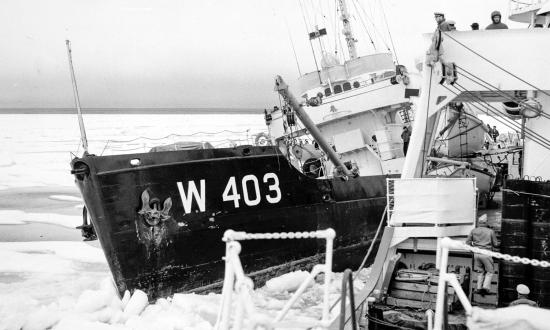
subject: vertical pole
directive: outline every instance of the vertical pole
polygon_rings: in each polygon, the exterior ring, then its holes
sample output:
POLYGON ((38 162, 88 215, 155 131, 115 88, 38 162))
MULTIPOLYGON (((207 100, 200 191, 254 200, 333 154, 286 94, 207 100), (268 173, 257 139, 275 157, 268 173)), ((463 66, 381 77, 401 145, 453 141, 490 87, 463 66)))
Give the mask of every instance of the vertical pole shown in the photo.
POLYGON ((401 178, 408 178, 421 177, 422 175, 421 171, 423 159, 422 150, 424 146, 424 142, 426 133, 431 95, 430 94, 430 90, 432 82, 433 67, 428 66, 425 59, 423 66, 423 77, 424 77, 421 89, 421 94, 418 108, 416 113, 407 154, 403 167, 401 178))
POLYGON ((88 154, 88 145, 81 109, 78 92, 76 80, 72 60, 72 52, 70 42, 69 40, 66 40, 67 53, 68 53, 69 66, 71 75, 73 90, 74 97, 77 110, 79 124, 82 144, 84 150, 84 154, 88 154))
MULTIPOLYGON (((323 312, 323 321, 328 321, 329 319, 330 306, 329 297, 332 268, 332 259, 333 245, 333 241, 335 234, 334 230, 328 229, 331 231, 327 233, 326 242, 326 255, 325 266, 324 289, 323 312)), ((353 313, 356 311, 352 311, 353 313)))
POLYGON ((439 275, 438 288, 437 292, 436 307, 434 325, 433 330, 442 330, 443 323, 443 319, 444 297, 447 294, 446 289, 446 277, 447 273, 448 257, 449 249, 447 244, 445 244, 445 241, 442 241, 440 245, 441 248, 439 270, 440 270, 439 275))
POLYGON ((521 131, 522 147, 521 161, 519 165, 519 174, 520 178, 523 178, 524 167, 525 151, 525 129, 526 119, 523 115, 522 117, 521 122, 521 131))
POLYGON ((215 329, 220 330, 224 330, 229 329, 229 312, 230 314, 232 295, 234 286, 235 276, 233 269, 232 254, 230 250, 230 246, 232 241, 227 241, 226 243, 225 266, 224 283, 222 291, 222 304, 220 308, 219 313, 216 324, 215 329))

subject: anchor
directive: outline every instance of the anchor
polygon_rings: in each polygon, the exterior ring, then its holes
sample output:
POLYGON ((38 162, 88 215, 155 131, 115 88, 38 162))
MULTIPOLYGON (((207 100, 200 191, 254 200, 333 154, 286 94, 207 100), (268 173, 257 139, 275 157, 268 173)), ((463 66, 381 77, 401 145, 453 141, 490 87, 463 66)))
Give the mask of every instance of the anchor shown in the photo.
POLYGON ((157 198, 152 198, 151 200, 147 190, 144 190, 142 194, 141 193, 142 206, 141 210, 137 213, 144 217, 146 223, 150 226, 154 226, 158 225, 161 221, 164 222, 170 219, 169 211, 172 206, 172 201, 170 197, 169 197, 164 201, 162 209, 159 209, 160 205, 160 200, 157 198))

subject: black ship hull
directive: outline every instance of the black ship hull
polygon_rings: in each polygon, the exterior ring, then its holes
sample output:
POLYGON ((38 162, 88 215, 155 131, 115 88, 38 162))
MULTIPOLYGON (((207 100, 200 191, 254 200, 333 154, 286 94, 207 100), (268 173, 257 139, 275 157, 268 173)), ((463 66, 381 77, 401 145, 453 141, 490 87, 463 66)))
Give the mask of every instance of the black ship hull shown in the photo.
MULTIPOLYGON (((141 289, 146 292, 151 300, 177 292, 215 288, 223 279, 225 246, 221 239, 226 229, 251 232, 286 232, 309 231, 331 227, 336 230, 335 251, 335 270, 359 264, 375 232, 386 204, 386 176, 372 176, 352 178, 346 181, 338 178, 324 180, 309 178, 298 171, 273 147, 242 146, 234 148, 173 151, 111 156, 99 156, 87 155, 73 160, 71 166, 120 294, 127 290, 141 289)), ((324 241, 308 240, 265 240, 243 242, 241 258, 245 272, 254 274, 260 281, 270 276, 319 262, 324 248, 324 241)))

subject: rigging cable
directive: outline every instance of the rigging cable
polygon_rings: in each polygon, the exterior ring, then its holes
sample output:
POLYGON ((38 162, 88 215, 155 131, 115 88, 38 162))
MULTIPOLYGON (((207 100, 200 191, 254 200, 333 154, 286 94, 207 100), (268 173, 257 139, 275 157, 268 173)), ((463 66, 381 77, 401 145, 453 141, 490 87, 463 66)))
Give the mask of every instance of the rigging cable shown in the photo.
MULTIPOLYGON (((462 92, 468 93, 470 95, 475 98, 479 102, 484 104, 487 109, 491 109, 493 110, 489 110, 496 116, 501 115, 500 111, 486 101, 476 96, 468 91, 461 85, 457 83, 455 83, 456 87, 454 87, 458 89, 462 92), (460 87, 461 89, 457 88, 460 87)), ((529 132, 530 132, 531 135, 546 143, 550 144, 550 140, 547 139, 534 131, 529 129, 524 129, 529 132)), ((502 117, 503 121, 507 122, 509 125, 507 126, 512 126, 512 128, 518 128, 517 124, 518 125, 522 125, 507 117, 502 117)))
MULTIPOLYGON (((488 82, 476 76, 464 68, 455 64, 455 66, 461 70, 462 76, 479 85, 487 89, 487 90, 495 92, 511 101, 518 103, 522 103, 523 99, 509 95, 504 92, 488 82)), ((541 114, 544 118, 550 119, 550 115, 541 110, 541 114)), ((525 105, 528 109, 535 110, 532 106, 525 105)))
MULTIPOLYGON (((490 105, 486 106, 480 103, 484 101, 478 98, 477 102, 479 105, 470 104, 475 108, 483 112, 484 110, 491 113, 494 119, 498 122, 508 127, 516 130, 521 127, 515 126, 520 124, 514 122, 510 123, 503 118, 498 118, 500 114, 497 109, 490 110, 494 108, 490 105)), ((526 129, 526 134, 535 142, 545 148, 550 149, 550 142, 543 137, 540 138, 544 139, 541 141, 537 139, 538 133, 534 132, 529 129, 526 129)), ((446 89, 457 96, 461 95, 444 85, 441 85, 446 89)), ((468 93, 468 91, 460 89, 456 87, 459 92, 464 92, 468 93)), ((475 99, 475 95, 470 95, 473 96, 475 99)))
POLYGON ((394 54, 397 65, 399 65, 399 62, 395 46, 394 45, 393 40, 386 16, 384 8, 380 0, 379 1, 379 5, 382 11, 384 20, 385 22, 388 33, 393 51, 393 56, 394 54))
POLYGON ((297 67, 299 74, 299 76, 302 76, 301 70, 299 64, 299 63, 295 49, 295 47, 293 41, 288 24, 286 17, 285 18, 285 23, 290 41, 291 43, 291 45, 295 59, 297 67))
MULTIPOLYGON (((386 48, 390 53, 391 51, 391 50, 385 38, 381 32, 378 29, 374 23, 374 19, 368 15, 368 14, 361 4, 361 3, 358 2, 358 4, 365 16, 371 23, 376 34, 378 34, 379 37, 384 44, 386 48)), ((357 0, 356 0, 354 1, 359 1, 357 0)))
MULTIPOLYGON (((322 81, 321 75, 317 61, 312 43, 311 38, 309 38, 309 42, 311 47, 312 54, 314 59, 316 70, 317 71, 320 84, 324 83, 322 81)), ((309 35, 308 28, 308 23, 304 13, 304 7, 301 0, 299 0, 300 8, 301 6, 301 11, 306 30, 306 34, 307 32, 309 35)))
POLYGON ((353 4, 356 11, 361 22, 361 25, 369 38, 371 43, 373 47, 375 52, 377 51, 376 46, 371 35, 370 34, 367 28, 366 24, 363 19, 363 18, 360 13, 355 2, 353 0, 352 3, 353 4))
MULTIPOLYGON (((516 130, 521 128, 518 123, 508 118, 500 116, 500 112, 495 108, 483 100, 472 95, 472 97, 476 98, 478 104, 488 113, 490 112, 494 119, 500 123, 508 127, 516 130), (501 117, 500 119, 496 117, 501 117)), ((527 129, 526 131, 531 139, 545 147, 547 147, 542 144, 546 144, 550 145, 550 141, 540 135, 534 131, 527 129)), ((456 88, 461 92, 469 93, 462 85, 457 85, 463 89, 456 88)), ((454 94, 459 95, 460 93, 456 93, 454 94)), ((482 111, 482 109, 476 108, 482 111)))
POLYGON ((338 10, 339 12, 336 2, 339 0, 334 0, 334 9, 333 25, 332 23, 334 30, 334 48, 335 54, 338 54, 339 49, 340 50, 340 54, 343 54, 343 49, 342 51, 340 39, 336 32, 338 29, 338 10), (340 44, 340 47, 338 47, 338 44, 340 44))
POLYGON ((533 88, 538 91, 550 97, 550 94, 532 84, 516 75, 495 63, 467 46, 454 38, 449 34, 446 32, 442 31, 445 35, 455 42, 468 50, 484 60, 488 62, 499 69, 507 73, 513 77, 533 88))

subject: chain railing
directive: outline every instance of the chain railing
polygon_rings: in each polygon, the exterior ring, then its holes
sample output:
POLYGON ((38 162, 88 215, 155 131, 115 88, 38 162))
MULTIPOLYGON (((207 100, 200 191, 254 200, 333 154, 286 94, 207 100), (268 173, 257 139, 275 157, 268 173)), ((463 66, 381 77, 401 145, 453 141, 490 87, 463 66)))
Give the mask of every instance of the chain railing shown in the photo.
POLYGON ((229 329, 233 295, 235 290, 237 297, 236 312, 233 325, 233 329, 242 329, 245 311, 249 318, 249 327, 254 329, 259 327, 272 328, 276 325, 279 328, 289 327, 296 328, 310 328, 314 327, 327 328, 330 324, 329 296, 332 273, 332 264, 333 242, 336 233, 332 228, 310 232, 257 233, 237 232, 229 229, 224 233, 223 240, 226 244, 225 269, 224 283, 222 291, 222 300, 215 328, 217 330, 225 330, 229 329), (241 249, 239 241, 246 240, 271 239, 305 239, 307 238, 326 239, 325 264, 316 264, 310 273, 283 308, 273 320, 268 319, 257 312, 252 302, 252 293, 254 286, 252 281, 249 277, 245 276, 239 256, 241 249), (281 324, 283 319, 297 300, 319 273, 324 273, 322 320, 313 320, 307 324, 299 324, 295 322, 291 324, 281 324))
POLYGON ((524 257, 514 256, 497 252, 490 251, 476 247, 469 246, 463 243, 462 249, 473 252, 474 253, 481 254, 489 256, 507 261, 540 267, 550 267, 550 262, 546 261, 542 261, 535 259, 531 259, 524 257))
POLYGON ((459 300, 463 306, 468 318, 472 312, 472 306, 467 296, 460 285, 455 274, 447 273, 448 254, 450 249, 457 250, 463 250, 496 258, 517 263, 529 264, 534 266, 543 267, 550 267, 550 262, 533 259, 495 252, 468 245, 461 241, 453 240, 448 237, 446 237, 438 241, 438 246, 436 258, 436 263, 440 271, 439 278, 436 305, 436 309, 433 329, 438 330, 443 329, 443 316, 445 312, 444 299, 446 295, 446 288, 448 283, 454 288, 459 300))

